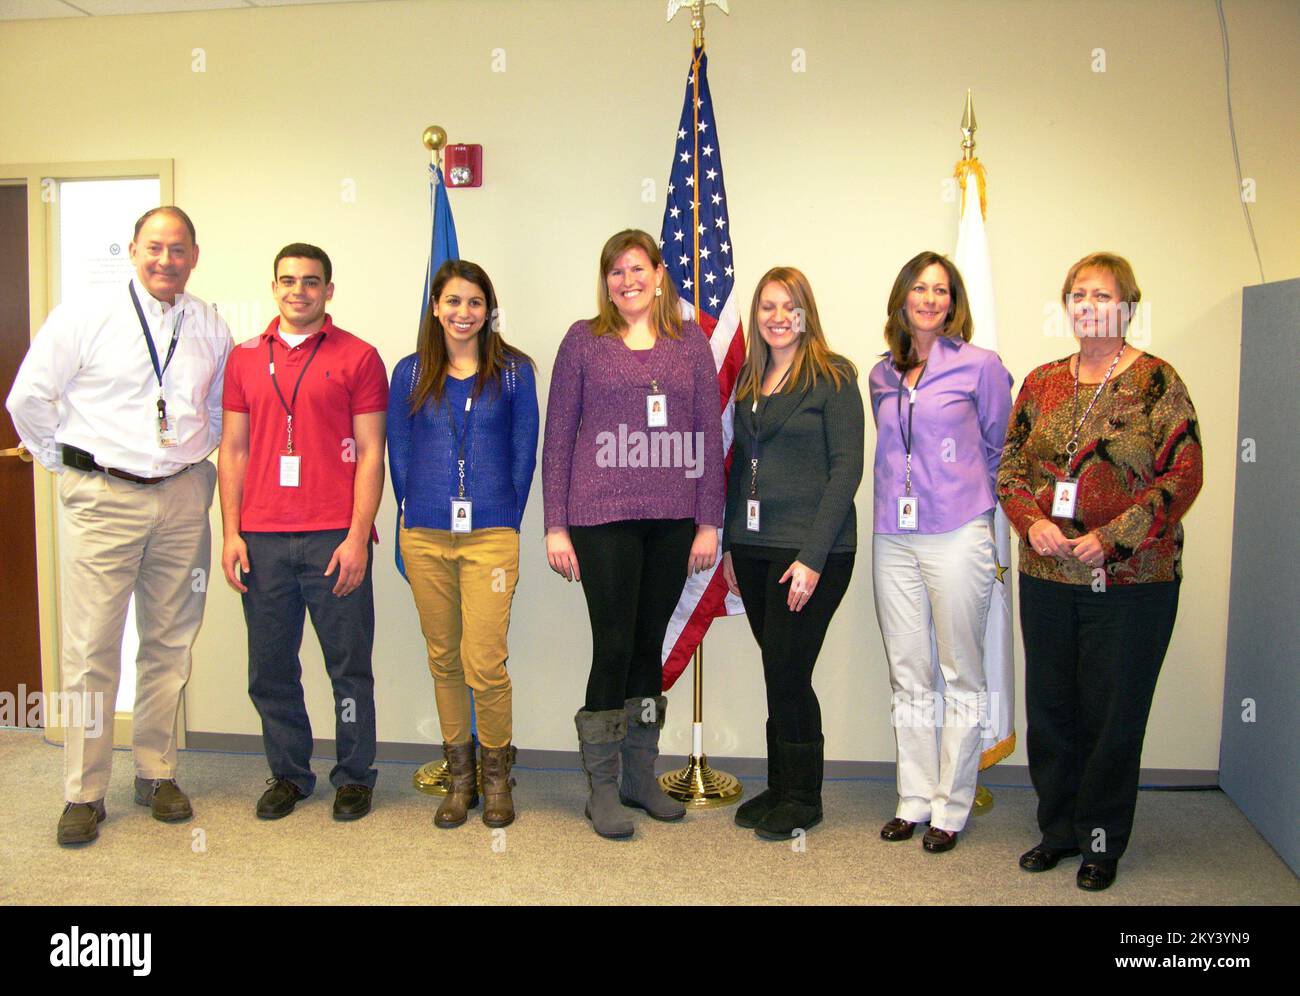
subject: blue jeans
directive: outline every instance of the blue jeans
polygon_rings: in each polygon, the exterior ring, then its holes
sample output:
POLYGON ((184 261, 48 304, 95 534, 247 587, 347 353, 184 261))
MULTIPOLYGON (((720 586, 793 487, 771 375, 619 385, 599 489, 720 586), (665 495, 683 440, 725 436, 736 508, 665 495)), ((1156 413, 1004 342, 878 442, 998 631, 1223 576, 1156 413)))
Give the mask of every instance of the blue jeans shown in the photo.
POLYGON ((242 580, 249 590, 241 596, 248 630, 249 693, 262 721, 265 748, 272 775, 292 782, 306 795, 313 791, 316 779, 310 767, 313 739, 301 682, 300 649, 306 610, 309 614, 323 652, 335 699, 337 762, 329 775, 332 785, 359 784, 374 787, 378 773, 373 764, 377 750, 372 661, 374 614, 371 572, 374 554, 370 553, 363 582, 343 598, 332 593, 340 568, 328 577, 323 575, 334 551, 348 534, 344 529, 312 532, 280 533, 243 532, 251 568, 242 580))

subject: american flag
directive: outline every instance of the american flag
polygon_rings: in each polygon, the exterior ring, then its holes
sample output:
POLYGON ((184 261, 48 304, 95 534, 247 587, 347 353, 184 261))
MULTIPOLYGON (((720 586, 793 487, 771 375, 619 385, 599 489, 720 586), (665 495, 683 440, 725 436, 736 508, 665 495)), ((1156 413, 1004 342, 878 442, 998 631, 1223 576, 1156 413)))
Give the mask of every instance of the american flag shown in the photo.
MULTIPOLYGON (((707 58, 702 47, 695 49, 687 81, 667 191, 667 201, 659 243, 668 273, 680 293, 683 317, 696 320, 710 340, 718 375, 726 468, 731 464, 735 385, 744 357, 744 341, 739 304, 735 295, 734 263, 729 230, 729 209, 724 186, 716 122, 707 79, 707 58)), ((739 598, 729 594, 719 564, 712 570, 689 578, 667 630, 663 651, 663 687, 670 688, 686 667, 714 617, 744 613, 739 598)))

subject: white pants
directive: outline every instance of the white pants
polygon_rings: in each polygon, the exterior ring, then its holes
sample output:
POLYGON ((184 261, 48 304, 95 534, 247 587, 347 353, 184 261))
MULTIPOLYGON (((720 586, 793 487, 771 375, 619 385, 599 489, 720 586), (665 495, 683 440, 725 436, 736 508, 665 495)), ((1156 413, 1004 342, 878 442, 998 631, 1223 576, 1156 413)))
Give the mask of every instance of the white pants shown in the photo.
POLYGON ((981 717, 987 714, 987 694, 983 660, 983 640, 995 571, 995 544, 990 511, 945 534, 875 534, 873 538, 873 574, 876 610, 889 665, 892 690, 891 713, 897 744, 898 817, 955 832, 964 829, 974 799, 981 752, 981 717), (939 686, 934 665, 936 656, 943 683, 939 686))
POLYGON ((136 699, 133 715, 133 745, 136 775, 152 779, 174 778, 177 759, 175 728, 181 693, 191 670, 191 648, 203 618, 211 552, 209 513, 216 477, 214 464, 204 461, 173 478, 155 485, 139 485, 103 474, 68 469, 60 476, 59 493, 64 512, 60 565, 62 633, 61 672, 64 697, 73 696, 83 705, 65 719, 65 800, 71 802, 91 802, 104 798, 111 773, 114 715, 120 675, 121 643, 130 596, 135 593, 139 644, 136 699))

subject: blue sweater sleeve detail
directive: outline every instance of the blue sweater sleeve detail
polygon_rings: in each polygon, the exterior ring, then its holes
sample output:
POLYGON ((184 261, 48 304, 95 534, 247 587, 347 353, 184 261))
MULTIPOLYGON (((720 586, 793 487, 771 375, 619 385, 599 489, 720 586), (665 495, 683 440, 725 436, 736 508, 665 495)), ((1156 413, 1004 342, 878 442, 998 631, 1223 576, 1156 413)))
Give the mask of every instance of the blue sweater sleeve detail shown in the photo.
MULTIPOLYGON (((398 506, 397 531, 401 529, 401 511, 406 492, 407 474, 410 462, 410 449, 413 419, 409 407, 410 380, 416 358, 414 353, 398 362, 394 370, 390 386, 387 417, 387 444, 392 490, 398 506)), ((405 578, 404 564, 401 556, 399 535, 394 535, 394 556, 398 571, 405 578)))
POLYGON ((400 511, 406 492, 407 473, 410 461, 410 451, 413 419, 409 409, 409 383, 415 359, 413 354, 401 360, 395 367, 390 387, 387 416, 387 443, 392 489, 400 511))
POLYGON ((539 430, 539 414, 534 371, 530 363, 522 360, 512 360, 505 375, 514 387, 510 395, 511 411, 511 438, 510 443, 511 475, 517 502, 518 529, 522 527, 522 521, 536 467, 539 430))

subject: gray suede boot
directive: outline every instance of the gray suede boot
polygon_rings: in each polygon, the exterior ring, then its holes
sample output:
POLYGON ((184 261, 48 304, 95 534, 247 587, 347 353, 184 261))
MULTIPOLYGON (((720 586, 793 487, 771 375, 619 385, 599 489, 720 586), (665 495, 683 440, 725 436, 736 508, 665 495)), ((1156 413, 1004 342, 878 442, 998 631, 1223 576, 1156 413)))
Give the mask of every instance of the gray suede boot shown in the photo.
POLYGON ((684 817, 686 810, 682 803, 664 793, 655 776, 655 762, 658 756, 658 743, 666 712, 666 697, 629 698, 625 703, 627 734, 622 746, 622 777, 619 795, 623 805, 642 809, 654 819, 662 821, 677 821, 684 817))
POLYGON ((582 766, 588 778, 590 793, 585 812, 597 834, 605 838, 620 839, 632 836, 635 828, 620 804, 618 789, 620 749, 627 732, 625 711, 621 710, 583 711, 576 713, 575 719, 580 745, 582 766))

